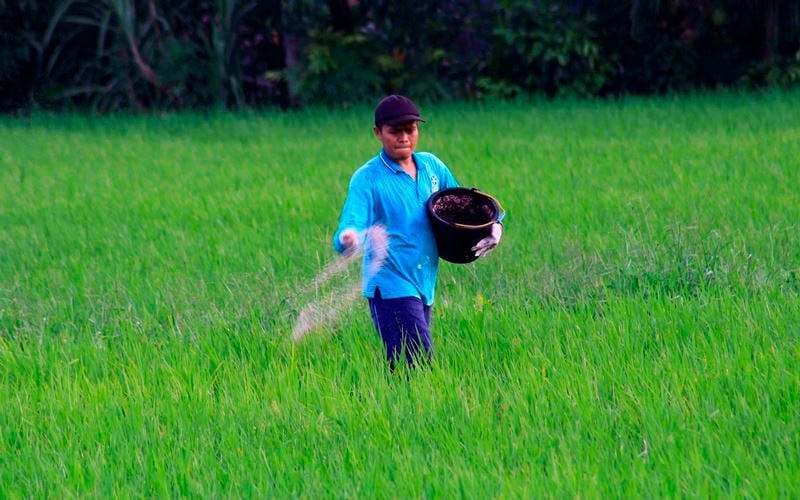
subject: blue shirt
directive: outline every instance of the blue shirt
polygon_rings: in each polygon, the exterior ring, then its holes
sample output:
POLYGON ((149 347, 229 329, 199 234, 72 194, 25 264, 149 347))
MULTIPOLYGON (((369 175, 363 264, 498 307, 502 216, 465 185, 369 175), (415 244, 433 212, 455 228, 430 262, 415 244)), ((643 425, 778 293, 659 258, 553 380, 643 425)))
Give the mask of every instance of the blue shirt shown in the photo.
POLYGON ((427 305, 433 304, 438 267, 438 253, 431 226, 426 213, 426 203, 431 194, 441 189, 458 187, 458 183, 444 163, 431 153, 414 153, 413 158, 417 167, 417 177, 416 181, 382 151, 356 171, 351 179, 347 196, 340 218, 338 228, 333 238, 334 247, 340 254, 344 249, 339 240, 340 233, 348 227, 360 232, 365 249, 362 273, 364 297, 373 298, 377 286, 382 298, 418 297, 427 305), (384 225, 389 238, 389 248, 382 266, 375 274, 370 272, 373 255, 361 232, 376 224, 384 225))

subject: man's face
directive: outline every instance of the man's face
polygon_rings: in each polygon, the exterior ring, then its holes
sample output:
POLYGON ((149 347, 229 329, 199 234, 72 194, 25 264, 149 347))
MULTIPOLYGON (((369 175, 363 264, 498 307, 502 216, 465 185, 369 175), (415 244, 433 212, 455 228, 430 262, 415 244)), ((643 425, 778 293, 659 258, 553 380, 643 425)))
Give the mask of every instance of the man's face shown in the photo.
POLYGON ((380 140, 386 153, 395 161, 409 159, 416 148, 418 139, 418 123, 415 121, 393 126, 389 125, 383 125, 379 127, 375 127, 374 132, 377 139, 380 140))

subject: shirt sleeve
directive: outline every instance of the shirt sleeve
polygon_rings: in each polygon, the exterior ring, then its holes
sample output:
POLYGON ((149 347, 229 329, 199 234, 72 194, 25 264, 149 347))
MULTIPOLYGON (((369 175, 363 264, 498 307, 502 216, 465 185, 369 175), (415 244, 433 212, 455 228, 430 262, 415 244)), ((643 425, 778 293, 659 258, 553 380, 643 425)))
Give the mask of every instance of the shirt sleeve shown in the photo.
POLYGON ((446 189, 459 187, 459 183, 449 169, 437 156, 431 155, 433 157, 434 161, 438 168, 440 175, 440 186, 442 189, 446 189))
POLYGON ((355 229, 363 240, 364 235, 363 231, 371 226, 372 221, 373 203, 372 195, 368 185, 365 184, 357 172, 351 180, 346 199, 339 220, 338 228, 333 237, 333 244, 334 248, 338 253, 342 253, 344 249, 339 240, 339 235, 346 229, 355 229))

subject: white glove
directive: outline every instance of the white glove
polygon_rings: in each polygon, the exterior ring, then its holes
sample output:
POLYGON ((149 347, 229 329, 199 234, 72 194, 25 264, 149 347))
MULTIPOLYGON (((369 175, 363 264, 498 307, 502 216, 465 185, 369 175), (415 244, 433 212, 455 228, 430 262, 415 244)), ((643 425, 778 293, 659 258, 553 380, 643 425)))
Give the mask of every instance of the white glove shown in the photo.
POLYGON ((498 223, 494 223, 491 228, 491 235, 480 240, 476 245, 471 248, 475 253, 476 257, 484 256, 491 252, 496 247, 500 240, 502 235, 502 225, 498 223))

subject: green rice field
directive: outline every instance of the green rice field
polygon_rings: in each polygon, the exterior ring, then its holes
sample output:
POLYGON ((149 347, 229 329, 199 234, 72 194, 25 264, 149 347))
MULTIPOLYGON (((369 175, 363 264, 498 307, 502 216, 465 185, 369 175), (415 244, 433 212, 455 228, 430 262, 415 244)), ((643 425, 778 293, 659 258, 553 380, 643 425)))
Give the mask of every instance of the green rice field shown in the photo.
POLYGON ((434 152, 462 183, 495 194, 507 210, 503 240, 493 254, 470 265, 441 264, 433 317, 434 362, 424 369, 389 372, 364 299, 349 304, 333 300, 358 279, 357 262, 322 286, 312 280, 337 258, 330 243, 352 172, 379 151, 371 132, 372 108, 278 112, 97 116, 36 114, 28 118, 0 117, 0 497, 268 497, 272 498, 795 497, 800 490, 800 91, 764 94, 731 93, 605 101, 534 101, 426 105, 418 150, 434 152), (295 344, 289 339, 299 311, 312 301, 335 308, 335 317, 295 344))

